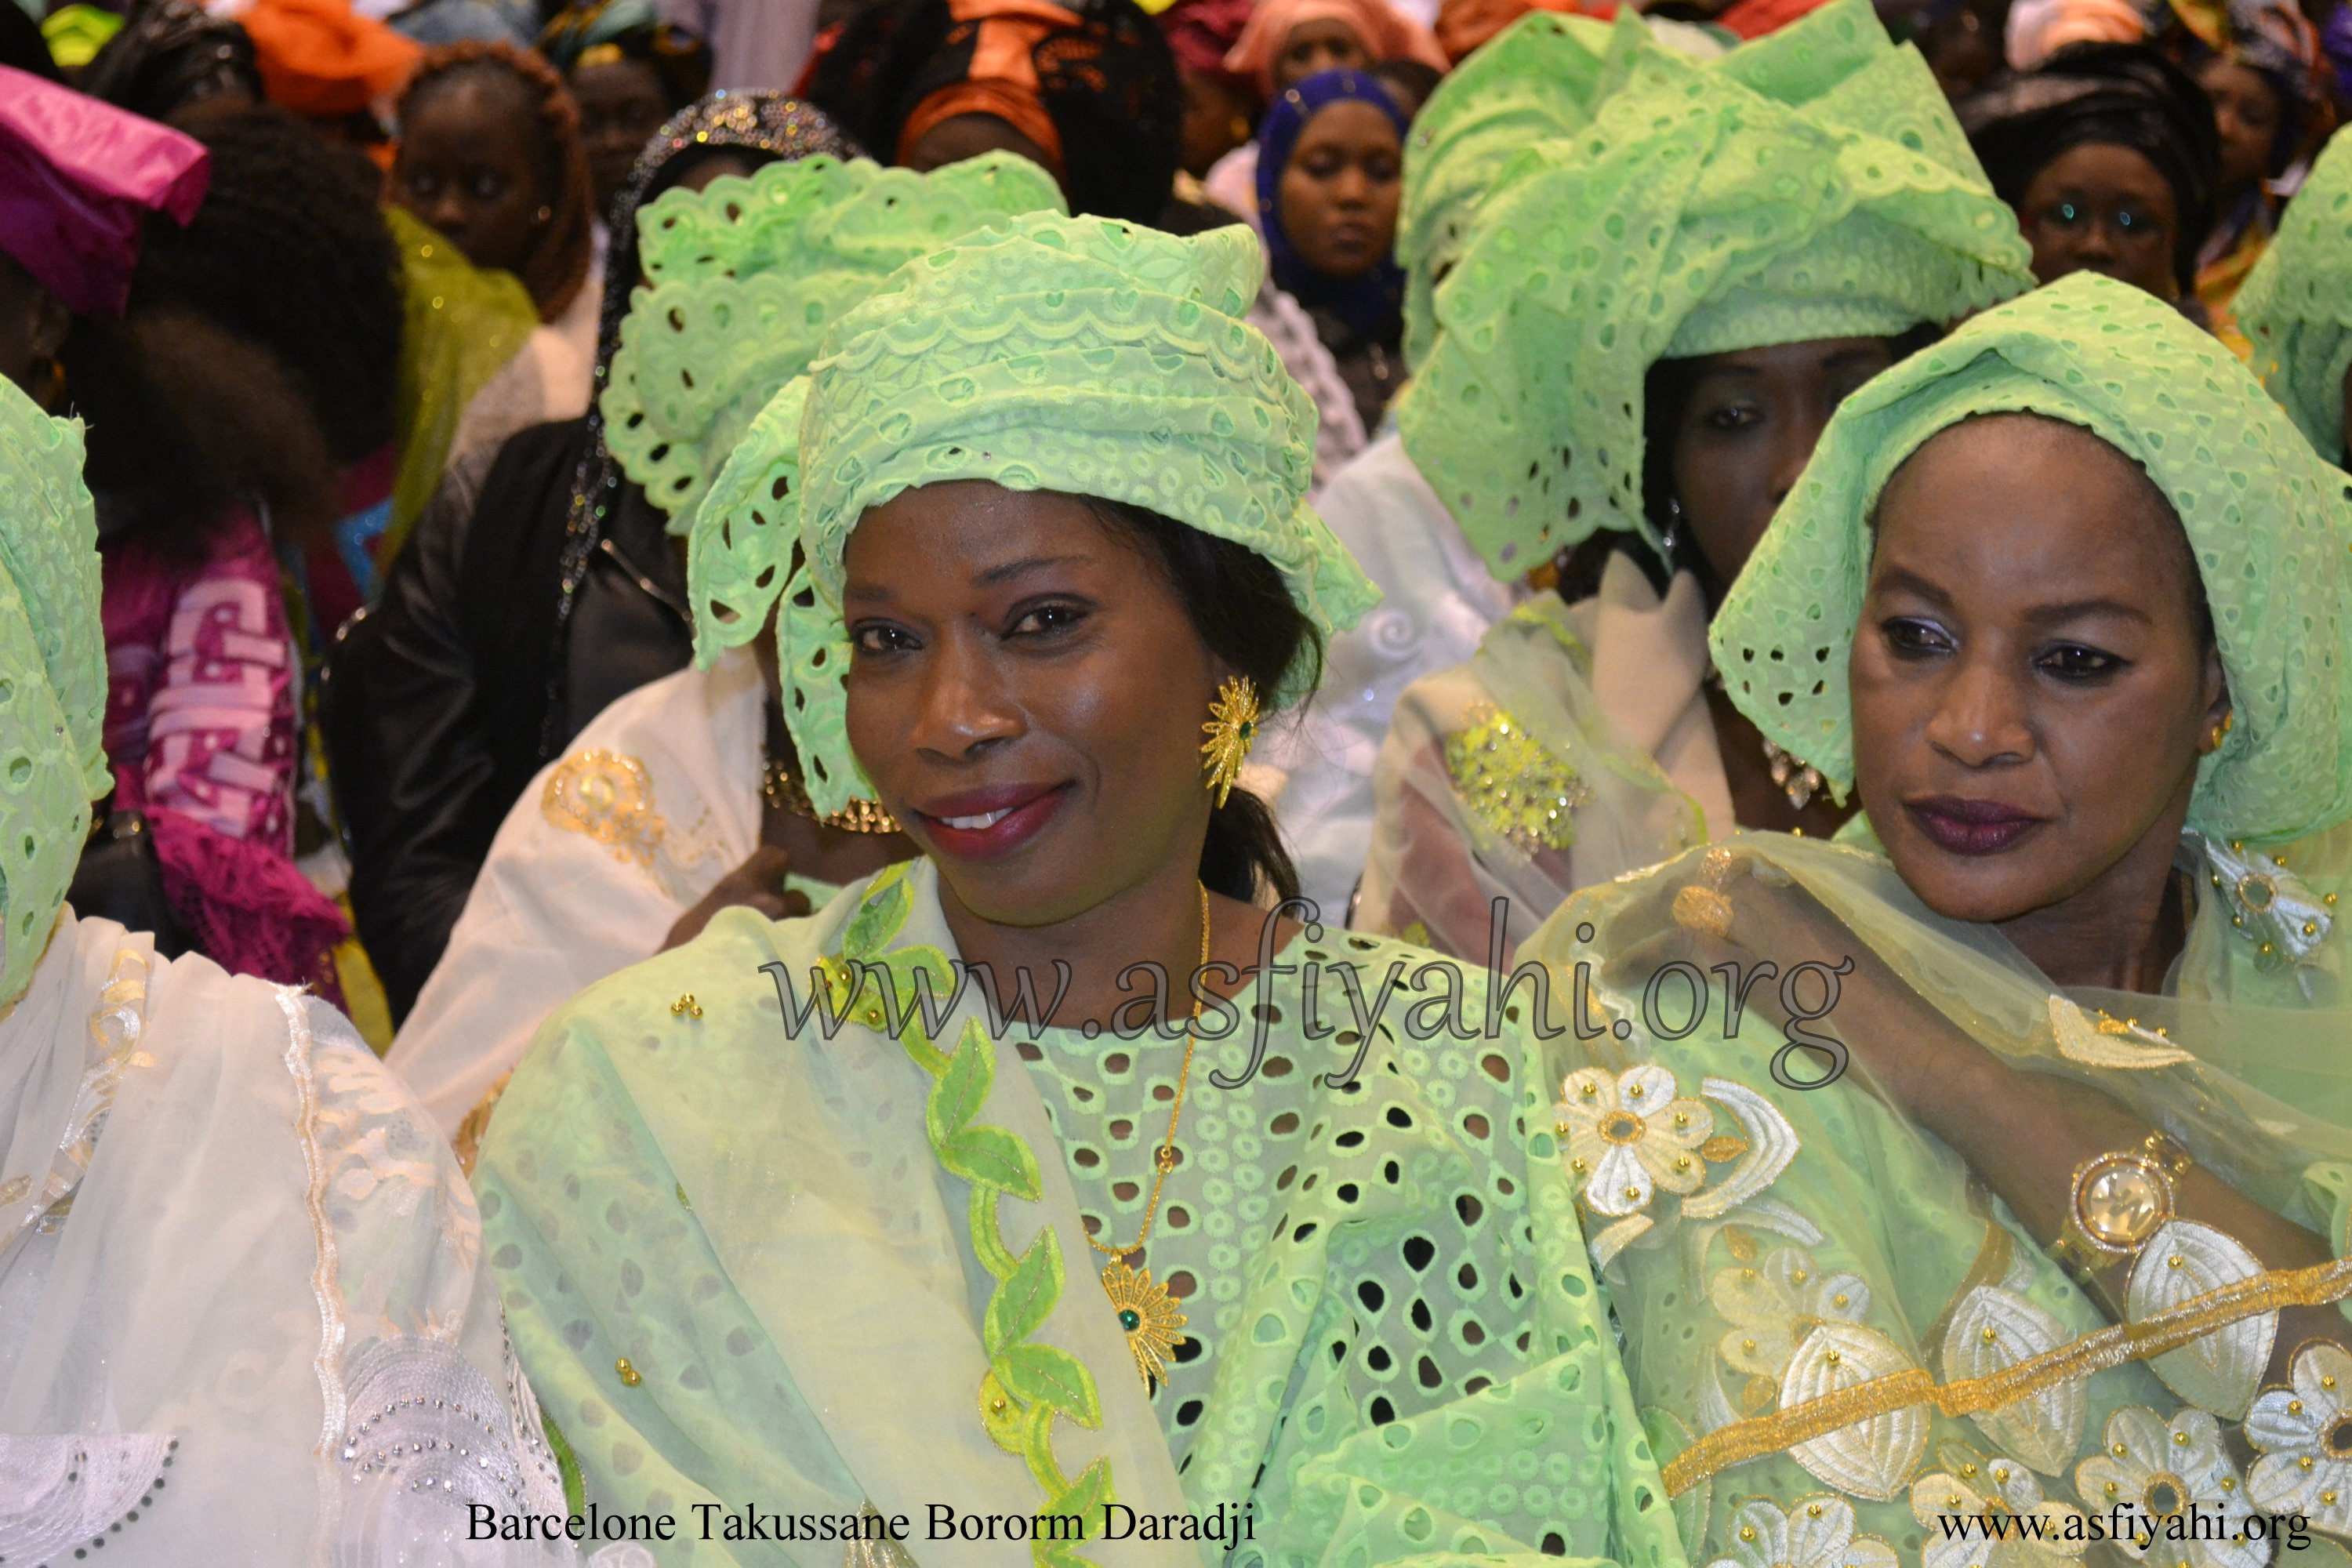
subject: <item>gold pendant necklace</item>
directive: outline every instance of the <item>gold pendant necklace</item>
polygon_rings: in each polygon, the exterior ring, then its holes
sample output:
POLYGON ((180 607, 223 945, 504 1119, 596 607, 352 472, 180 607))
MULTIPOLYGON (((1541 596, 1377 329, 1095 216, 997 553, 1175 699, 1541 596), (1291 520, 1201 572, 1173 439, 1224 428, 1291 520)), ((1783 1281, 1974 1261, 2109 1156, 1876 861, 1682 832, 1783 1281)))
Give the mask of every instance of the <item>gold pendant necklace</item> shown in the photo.
MULTIPOLYGON (((1154 1157, 1155 1177, 1140 1232, 1135 1243, 1123 1247, 1107 1245, 1088 1235, 1088 1246, 1111 1258, 1099 1278, 1122 1329, 1148 1393, 1156 1381, 1164 1381, 1169 1355, 1190 1339, 1180 1331, 1189 1321, 1165 1284, 1153 1281, 1150 1268, 1131 1268, 1126 1258, 1141 1251, 1152 1232, 1166 1177, 1177 1164, 1174 1141, 1181 1113, 1195 1046, 1200 1001, 1196 994, 1168 1127, 1154 1157)), ((1200 973, 1205 971, 1209 957, 1209 903, 1205 885, 1200 886, 1201 931, 1200 973)))

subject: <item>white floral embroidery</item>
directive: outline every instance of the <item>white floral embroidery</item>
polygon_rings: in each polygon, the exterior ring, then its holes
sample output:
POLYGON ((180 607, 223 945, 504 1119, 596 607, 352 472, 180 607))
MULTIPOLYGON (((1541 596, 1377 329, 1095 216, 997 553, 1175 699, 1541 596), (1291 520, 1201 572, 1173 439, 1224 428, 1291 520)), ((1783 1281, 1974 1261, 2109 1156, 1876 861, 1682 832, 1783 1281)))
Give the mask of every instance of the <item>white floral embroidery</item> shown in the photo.
POLYGON ((2095 1510, 2128 1515, 2120 1549, 2137 1560, 2156 1549, 2165 1568, 2185 1562, 2192 1568, 2257 1568, 2271 1558, 2269 1542, 2246 1540, 2242 1522, 2253 1511, 2234 1467, 2222 1446, 2219 1421, 2208 1412, 2185 1407, 2168 1423, 2152 1409, 2134 1405, 2116 1410, 2105 1422, 2104 1452, 2083 1461, 2075 1470, 2075 1491, 2095 1510), (2167 1521, 2185 1513, 2189 1516, 2221 1514, 2223 1540, 2170 1539, 2167 1521))
POLYGON ((2304 1513, 2316 1528, 2337 1535, 2352 1535, 2352 1354, 2331 1342, 2318 1342, 2305 1347, 2293 1362, 2290 1388, 2267 1390, 2255 1400, 2243 1423, 2246 1436, 2258 1454, 2247 1482, 2252 1502, 2264 1510, 2304 1513))
POLYGON ((1582 1198, 1596 1214, 1612 1217, 1631 1215, 1649 1205, 1659 1187, 1675 1194, 1693 1193, 1706 1180, 1706 1165, 1697 1148, 1713 1132, 1714 1114, 1702 1100, 1679 1096, 1675 1077, 1664 1067, 1647 1063, 1618 1075, 1590 1068, 1568 1075, 1556 1113, 1558 1131, 1567 1138, 1570 1170, 1583 1179, 1582 1198))
POLYGON ((1757 1265, 1722 1268, 1710 1280, 1706 1293, 1714 1310, 1735 1327, 1719 1341, 1718 1352, 1727 1364, 1738 1372, 1768 1381, 1775 1394, 1799 1342, 1822 1321, 1861 1322, 1869 1310, 1872 1296, 1866 1284, 1853 1273, 1822 1270, 1808 1251, 1796 1246, 1772 1248, 1757 1265))
POLYGON ((1787 1511, 1767 1500, 1753 1500, 1735 1511, 1731 1554, 1716 1561, 1709 1568, 1897 1568, 1898 1558, 1890 1545, 1874 1536, 1856 1534, 1856 1517, 1851 1504, 1840 1499, 1822 1496, 1801 1499, 1787 1511))
POLYGON ((2057 1568, 2084 1555, 2086 1531, 2080 1522, 2073 1526, 2074 1541, 2065 1540, 2069 1520, 2080 1517, 2081 1510, 2067 1503, 2044 1500, 2036 1477, 2022 1462, 1997 1455, 1985 1462, 1977 1479, 1990 1483, 1990 1491, 1944 1471, 1920 1478, 1912 1489, 1912 1512, 1926 1531, 1921 1568, 2057 1568), (2040 1527, 2008 1524, 2006 1534, 1996 1539, 1971 1523, 1967 1534, 1946 1532, 1937 1519, 1955 1516, 1992 1521, 2003 1516, 2042 1519, 2040 1527))

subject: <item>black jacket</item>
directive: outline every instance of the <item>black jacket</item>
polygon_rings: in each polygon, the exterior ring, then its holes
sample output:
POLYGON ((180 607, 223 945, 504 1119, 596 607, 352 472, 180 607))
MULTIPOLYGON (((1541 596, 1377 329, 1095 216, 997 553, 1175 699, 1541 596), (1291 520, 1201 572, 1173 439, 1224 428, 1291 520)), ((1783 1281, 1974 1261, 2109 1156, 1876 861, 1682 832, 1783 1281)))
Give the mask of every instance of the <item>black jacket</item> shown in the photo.
POLYGON ((636 486, 622 480, 593 508, 573 508, 573 489, 593 440, 585 418, 526 429, 490 456, 453 468, 389 573, 382 599, 340 632, 322 689, 322 728, 352 863, 351 894, 359 933, 383 982, 395 1023, 404 1017, 440 956, 499 825, 535 775, 612 700, 686 666, 691 648, 684 567, 659 513, 636 486))

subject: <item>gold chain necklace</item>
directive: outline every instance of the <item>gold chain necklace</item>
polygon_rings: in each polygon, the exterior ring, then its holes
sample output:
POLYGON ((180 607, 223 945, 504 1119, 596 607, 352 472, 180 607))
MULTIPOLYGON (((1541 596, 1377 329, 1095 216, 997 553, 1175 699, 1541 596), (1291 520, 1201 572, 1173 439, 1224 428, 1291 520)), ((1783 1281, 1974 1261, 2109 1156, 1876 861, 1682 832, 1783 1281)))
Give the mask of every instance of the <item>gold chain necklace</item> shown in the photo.
MULTIPOLYGON (((1165 1284, 1153 1282, 1150 1268, 1130 1268, 1125 1258, 1142 1250, 1152 1233, 1166 1178, 1176 1165, 1175 1139, 1184 1101, 1196 1041, 1197 1022, 1202 1005, 1197 994, 1187 1028, 1184 1051, 1168 1126, 1154 1157, 1155 1173, 1148 1206, 1137 1241, 1128 1247, 1108 1246, 1088 1234, 1088 1246, 1111 1258, 1101 1274, 1101 1283, 1116 1311, 1148 1393, 1155 1381, 1164 1381, 1168 1356, 1190 1338, 1179 1331, 1189 1321, 1165 1284)), ((1209 959, 1210 915, 1207 889, 1200 885, 1201 940, 1198 974, 1205 973, 1209 959)))

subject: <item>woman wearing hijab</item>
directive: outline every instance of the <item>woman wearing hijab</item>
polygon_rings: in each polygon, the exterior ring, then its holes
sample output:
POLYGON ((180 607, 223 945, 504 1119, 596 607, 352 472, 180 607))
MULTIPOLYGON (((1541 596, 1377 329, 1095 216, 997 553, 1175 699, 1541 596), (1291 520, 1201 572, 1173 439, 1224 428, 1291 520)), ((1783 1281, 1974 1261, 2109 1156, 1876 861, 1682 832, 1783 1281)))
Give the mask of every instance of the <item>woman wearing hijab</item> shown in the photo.
POLYGON ((1268 285, 1250 315, 1318 405, 1317 478, 1326 479, 1364 447, 1402 380, 1402 271, 1393 258, 1407 116, 1383 84, 1361 70, 1339 69, 1312 75, 1284 89, 1260 126, 1257 211, 1268 262, 1268 285))
MULTIPOLYGON (((1427 956, 1370 938, 1332 943, 1253 904, 1294 886, 1265 808, 1234 781, 1258 723, 1312 683, 1320 635, 1360 616, 1372 593, 1307 505, 1313 408, 1241 314, 1258 289, 1258 246, 1232 226, 1183 241, 1121 223, 1037 214, 919 260, 833 328, 813 373, 764 410, 697 510, 689 562, 705 657, 779 624, 783 714, 817 809, 875 799, 925 851, 794 921, 726 910, 692 943, 607 980, 551 1019, 506 1092, 478 1170, 520 1355, 606 1507, 760 1496, 832 1531, 903 1523, 907 1544, 868 1550, 975 1565, 1312 1561, 1682 1563, 1564 1198, 1564 1170, 1514 1127, 1536 1089, 1507 1041, 1438 1020, 1424 1051, 1389 1020, 1324 1037, 1344 961, 1370 984, 1427 956), (950 993, 954 962, 989 964, 998 990, 1071 977, 1034 1031, 950 993), (1318 972, 1320 1010, 1292 965, 1318 972)), ((711 1547, 713 1565, 835 1556, 824 1544, 711 1547)), ((1442 963, 1423 981, 1480 1009, 1482 983, 1442 963)))
POLYGON ((2103 272, 2194 311, 2197 255, 2211 225, 2219 153, 2214 116, 2203 89, 2150 47, 2120 44, 2081 44, 2065 48, 2031 73, 2005 78, 1958 106, 1961 123, 1997 193, 2011 207, 2033 253, 2033 276, 2045 284, 2080 269, 2103 272))
MULTIPOLYGON (((606 444, 604 415, 592 405, 582 418, 535 427, 453 467, 387 579, 382 602, 339 640, 322 701, 328 755, 349 828, 355 919, 384 982, 394 1022, 405 1016, 442 951, 498 826, 534 775, 611 701, 685 665, 690 647, 683 571, 664 531, 666 516, 624 472, 606 444)), ((638 209, 670 189, 753 174, 770 162, 855 152, 830 121, 804 103, 773 94, 718 95, 673 119, 646 149, 624 196, 602 300, 596 382, 605 384, 640 273, 638 209)))
POLYGON ((1172 55, 1158 26, 1130 0, 1087 0, 1066 7, 1045 0, 895 0, 861 12, 812 69, 808 96, 878 158, 921 172, 993 150, 1015 153, 1046 169, 1061 186, 1071 210, 1153 222, 1169 203, 1181 136, 1182 92, 1172 55))
MULTIPOLYGON (((719 910, 743 904, 773 918, 823 905, 837 889, 913 852, 886 813, 864 807, 818 812, 796 772, 782 714, 774 643, 758 643, 646 685, 607 706, 523 792, 498 831, 447 945, 388 1058, 446 1125, 456 1128, 515 1064, 553 1009, 592 984, 696 935, 719 910)), ((828 328, 875 290, 900 264, 1025 213, 1059 210, 1058 191, 1040 169, 1011 155, 992 154, 920 175, 861 160, 808 159, 656 202, 643 216, 649 288, 631 308, 601 406, 607 440, 623 468, 682 533, 691 528, 727 456, 782 384, 806 372, 828 328)))
POLYGON ((709 44, 687 29, 661 20, 649 0, 578 0, 557 13, 538 38, 537 50, 562 73, 580 110, 581 129, 600 217, 609 218, 641 152, 670 118, 701 99, 711 87, 712 58, 709 44))
POLYGON ((2352 137, 2339 132, 2316 158, 2296 200, 2288 206, 2277 237, 2251 272, 2237 298, 2237 316, 2252 346, 2254 369, 2315 450, 2341 468, 2352 444, 2352 422, 2347 419, 2347 378, 2352 378, 2352 231, 2341 210, 2352 197, 2352 137))
POLYGON ((100 565, 79 425, 47 417, 12 384, 0 383, 0 752, 12 759, 0 816, 6 874, 0 887, 0 1532, 12 1560, 66 1563, 82 1553, 142 1568, 201 1562, 538 1564, 569 1561, 569 1549, 464 1543, 470 1509, 562 1513, 562 1493, 533 1400, 508 1348, 472 1198, 439 1136, 333 1007, 297 988, 230 974, 203 956, 164 957, 151 936, 65 904, 94 799, 116 783, 107 754, 108 651, 100 643, 100 565))
POLYGON ((2313 1533, 2352 1535, 2352 1486, 2341 1444, 2352 1379, 2345 1217, 2352 1140, 2337 900, 2352 869, 2352 695, 2342 649, 2352 542, 2343 486, 2225 349, 2143 291, 2083 275, 1985 312, 1847 401, 1711 629, 1712 657, 1743 712, 1863 808, 1837 844, 1750 831, 1574 898, 1521 951, 1580 973, 1585 1020, 1556 1023, 1557 1123, 1685 1541, 1695 1552, 1801 1562, 1981 1561, 1984 1521, 2038 1517, 2049 1545, 2007 1561, 2075 1561, 2097 1521, 2127 1555, 2214 1565, 2294 1562, 2313 1533))
MULTIPOLYGON (((1263 102, 1272 106, 1294 83, 1323 71, 1340 68, 1363 71, 1390 59, 1412 59, 1443 72, 1449 62, 1428 28, 1385 0, 1260 0, 1224 60, 1224 68, 1254 86, 1263 102)), ((1261 143, 1255 139, 1223 157, 1203 182, 1211 198, 1261 223, 1257 189, 1261 143)))
POLYGON ((1462 262, 1435 295, 1440 333, 1399 416, 1403 443, 1496 576, 1507 581, 1549 559, 1559 580, 1489 631, 1468 663, 1419 679, 1402 695, 1371 775, 1375 812, 1357 921, 1470 958, 1510 950, 1569 893, 1746 825, 1825 834, 1839 821, 1813 779, 1769 745, 1705 681, 1704 629, 1840 401, 1924 335, 2028 285, 2022 256, 1924 62, 1851 1, 1706 68, 1682 62, 1621 23, 1621 74, 1632 79, 1581 132, 1521 154, 1514 182, 1479 211, 1462 262), (1612 263, 1613 237, 1671 236, 1612 263), (1515 409, 1505 436, 1475 410, 1515 409), (1585 268, 1547 263, 1577 254, 1600 258, 1585 268), (1654 189, 1658 167, 1683 172, 1669 188, 1654 189))

